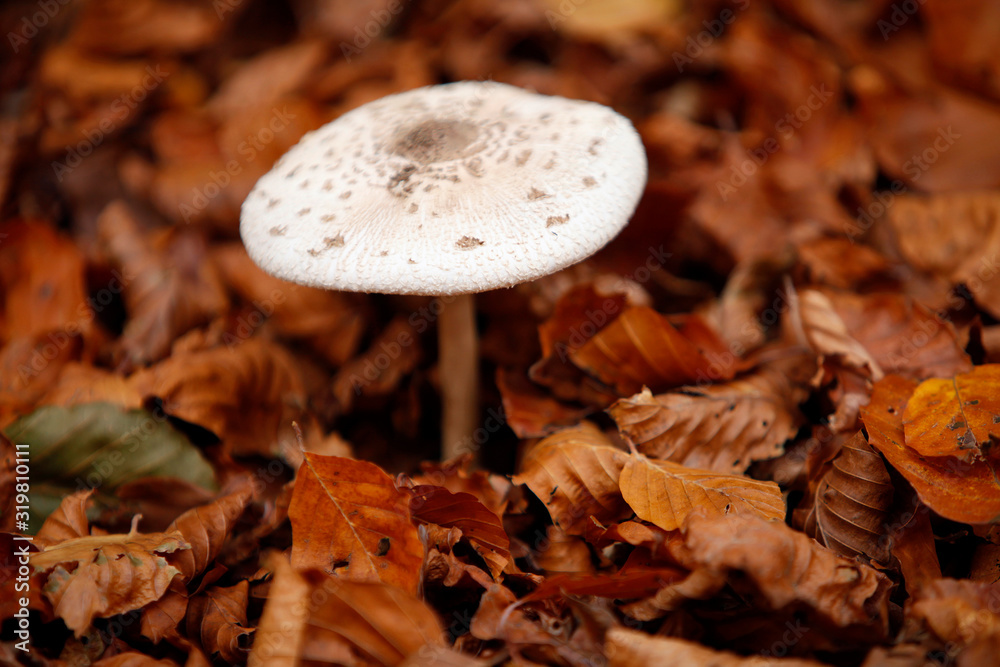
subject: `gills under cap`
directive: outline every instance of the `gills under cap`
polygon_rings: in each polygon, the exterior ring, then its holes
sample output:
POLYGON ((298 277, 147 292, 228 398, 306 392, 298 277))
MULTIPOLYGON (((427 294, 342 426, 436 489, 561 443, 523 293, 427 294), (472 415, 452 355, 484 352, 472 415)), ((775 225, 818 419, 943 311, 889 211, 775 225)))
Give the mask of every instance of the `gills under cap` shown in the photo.
POLYGON ((370 102, 305 135, 255 186, 241 208, 241 235, 250 257, 268 273, 290 281, 336 290, 397 294, 443 295, 479 292, 514 285, 558 271, 591 255, 613 238, 628 221, 645 187, 647 166, 641 139, 627 118, 600 104, 535 94, 513 86, 491 82, 459 82, 411 90, 370 102))

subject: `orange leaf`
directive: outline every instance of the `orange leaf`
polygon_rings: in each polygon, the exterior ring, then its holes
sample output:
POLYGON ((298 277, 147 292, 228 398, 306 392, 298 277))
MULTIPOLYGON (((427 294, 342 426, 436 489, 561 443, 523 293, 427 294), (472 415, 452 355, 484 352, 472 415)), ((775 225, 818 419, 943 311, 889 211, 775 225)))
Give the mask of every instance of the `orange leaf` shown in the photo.
POLYGON ((453 493, 442 487, 424 485, 411 488, 410 508, 414 521, 435 524, 445 528, 457 527, 480 556, 486 561, 494 578, 499 576, 510 559, 510 541, 498 516, 487 508, 473 495, 465 492, 453 493))
POLYGON ((210 588, 203 594, 191 599, 187 619, 187 636, 199 640, 200 644, 209 655, 218 653, 228 664, 241 664, 245 658, 253 628, 247 628, 248 580, 243 580, 229 588, 217 587, 210 588))
POLYGON ((408 658, 444 646, 443 631, 435 613, 417 598, 392 586, 378 583, 359 583, 328 576, 318 571, 296 572, 283 558, 275 557, 271 563, 275 573, 247 667, 289 667, 321 661, 332 664, 367 665, 398 665, 408 658))
POLYGON ((666 461, 653 461, 639 453, 627 458, 619 480, 622 496, 639 518, 666 530, 675 530, 681 527, 692 512, 699 509, 707 510, 710 514, 759 516, 768 519, 782 519, 785 514, 785 505, 778 485, 738 475, 730 475, 694 469, 666 461))
MULTIPOLYGON (((623 396, 635 394, 645 386, 661 388, 704 382, 729 379, 733 376, 732 357, 717 356, 723 344, 716 342, 712 359, 707 358, 701 349, 659 313, 647 307, 634 307, 627 310, 577 350, 571 351, 570 356, 576 365, 617 390, 623 396)), ((692 325, 700 344, 709 336, 706 328, 692 325)))
POLYGON ((1000 438, 1000 401, 996 394, 996 388, 1000 383, 1000 365, 977 366, 969 373, 958 375, 950 379, 934 378, 921 382, 907 403, 903 416, 904 437, 907 445, 926 457, 954 456, 965 461, 986 456, 1000 438))
POLYGON ((234 454, 255 454, 272 455, 278 452, 279 433, 283 425, 300 416, 306 396, 296 363, 283 347, 258 339, 251 339, 237 346, 174 354, 166 360, 152 367, 138 372, 130 378, 130 384, 145 396, 155 396, 163 399, 165 411, 171 415, 211 430, 222 439, 234 454))
POLYGON ((292 564, 299 569, 314 567, 328 573, 340 575, 354 581, 388 583, 413 593, 417 590, 424 551, 411 519, 408 494, 397 489, 389 476, 374 464, 338 457, 328 457, 307 452, 296 482, 289 511, 293 531, 292 564))
POLYGON ((903 416, 907 404, 918 383, 895 375, 890 375, 874 385, 870 404, 862 408, 861 414, 870 442, 913 486, 922 501, 940 515, 953 520, 976 524, 992 523, 1000 517, 1000 490, 995 472, 989 460, 964 462, 954 457, 924 457, 905 443, 903 416))
POLYGON ((194 508, 185 512, 170 524, 167 531, 178 531, 191 546, 190 549, 175 553, 169 559, 172 564, 178 567, 184 579, 188 581, 206 568, 218 555, 225 541, 230 535, 238 519, 251 500, 253 493, 251 484, 247 482, 234 491, 208 504, 194 508))
POLYGON ((522 472, 514 477, 514 483, 525 484, 545 504, 554 523, 569 534, 582 535, 588 530, 591 515, 602 523, 606 524, 625 517, 629 511, 620 494, 618 477, 628 457, 624 451, 613 447, 605 435, 588 421, 579 426, 561 431, 544 439, 529 451, 522 464, 522 472))
POLYGON ((29 557, 36 571, 51 571, 46 582, 45 594, 53 604, 55 612, 78 637, 86 631, 95 616, 108 617, 140 608, 162 597, 171 581, 179 572, 161 554, 189 548, 179 532, 145 534, 133 533, 83 537, 66 540, 29 557), (67 562, 76 565, 72 571, 63 567, 67 562))

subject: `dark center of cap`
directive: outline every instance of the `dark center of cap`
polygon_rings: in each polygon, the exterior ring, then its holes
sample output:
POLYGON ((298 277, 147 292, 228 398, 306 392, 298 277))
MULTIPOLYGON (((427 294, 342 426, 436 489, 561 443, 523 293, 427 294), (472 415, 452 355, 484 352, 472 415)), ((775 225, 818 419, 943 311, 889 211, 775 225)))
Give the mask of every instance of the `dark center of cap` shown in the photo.
POLYGON ((467 121, 430 119, 413 126, 404 127, 398 135, 392 147, 392 152, 416 162, 424 164, 447 161, 465 157, 478 151, 469 149, 479 136, 479 126, 467 121))

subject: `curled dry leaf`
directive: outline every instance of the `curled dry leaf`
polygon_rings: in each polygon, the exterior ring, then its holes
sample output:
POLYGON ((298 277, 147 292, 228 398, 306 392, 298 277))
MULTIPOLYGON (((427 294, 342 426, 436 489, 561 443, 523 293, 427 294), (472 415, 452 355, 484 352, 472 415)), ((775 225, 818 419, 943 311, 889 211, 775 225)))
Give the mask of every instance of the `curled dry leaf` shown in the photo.
POLYGON ((40 548, 57 544, 66 540, 86 536, 90 533, 89 522, 86 515, 86 508, 94 490, 90 489, 70 494, 63 499, 58 508, 47 517, 35 537, 34 544, 40 548))
POLYGON ((584 422, 579 426, 563 430, 544 439, 528 452, 521 466, 521 472, 512 479, 517 484, 525 484, 545 505, 554 523, 570 535, 583 535, 588 528, 592 516, 605 525, 626 517, 631 512, 620 495, 619 475, 629 457, 627 453, 612 446, 610 440, 590 422, 584 422))
POLYGON ((816 486, 812 507, 805 522, 804 531, 814 536, 818 541, 839 554, 851 557, 863 555, 882 563, 888 562, 890 541, 887 533, 887 519, 894 493, 892 481, 881 458, 859 432, 846 443, 816 486))
POLYGON ((36 571, 49 571, 44 594, 52 602, 55 612, 78 637, 86 631, 94 617, 107 617, 138 609, 162 597, 171 581, 179 572, 162 555, 189 548, 179 532, 144 534, 136 533, 81 537, 67 540, 30 556, 30 562, 36 571), (65 569, 64 564, 73 564, 75 568, 65 569))
POLYGON ((993 523, 1000 518, 1000 488, 992 461, 988 459, 967 462, 952 456, 925 457, 908 445, 904 433, 903 416, 908 402, 918 386, 916 382, 894 375, 890 375, 873 386, 871 401, 861 412, 869 443, 882 454, 895 469, 907 479, 925 504, 941 516, 957 521, 975 524, 993 523))
POLYGON ((474 549, 486 562, 494 578, 498 578, 510 560, 510 541, 498 516, 487 508, 472 494, 461 492, 453 493, 442 487, 422 485, 409 489, 412 494, 409 505, 413 520, 419 523, 430 523, 446 528, 458 528, 474 549))
POLYGON ((954 456, 966 462, 978 458, 999 456, 994 449, 1000 439, 1000 398, 995 391, 1000 383, 1000 365, 992 364, 974 368, 968 373, 948 378, 932 378, 921 383, 908 400, 903 416, 904 437, 907 445, 926 457, 954 456))
POLYGON ((819 356, 837 358, 844 367, 876 380, 882 377, 883 373, 879 364, 862 344, 852 337, 846 325, 837 312, 829 297, 815 289, 803 289, 798 292, 799 313, 802 328, 809 343, 819 356))
POLYGON ((214 587, 191 599, 189 604, 187 616, 187 636, 198 641, 208 655, 217 654, 229 664, 242 664, 245 660, 253 630, 247 627, 247 609, 249 584, 247 580, 242 580, 237 584, 228 588, 214 587))
POLYGON ((352 665, 400 665, 407 659, 444 646, 443 630, 433 610, 412 595, 393 586, 379 583, 360 583, 329 576, 315 570, 298 573, 283 558, 275 556, 271 561, 274 577, 248 663, 249 667, 289 667, 314 661, 352 665))
POLYGON ((1000 635, 1000 584, 951 579, 939 579, 918 587, 907 602, 908 617, 911 623, 918 623, 932 632, 942 641, 964 646, 980 640, 989 635, 1000 635))
POLYGON ((191 548, 177 552, 169 557, 170 563, 178 568, 183 579, 187 582, 204 570, 219 554, 226 539, 230 536, 238 519, 253 497, 252 485, 248 481, 235 490, 209 504, 194 508, 181 515, 166 530, 179 532, 191 548))
POLYGON ((780 488, 773 482, 761 481, 739 475, 723 474, 710 471, 693 469, 667 461, 653 461, 640 454, 634 454, 626 460, 619 479, 622 496, 638 517, 668 531, 680 528, 692 512, 701 510, 712 515, 733 516, 755 516, 767 519, 782 519, 785 514, 785 506, 780 488))
POLYGON ((609 660, 608 667, 632 667, 639 664, 648 667, 673 667, 677 665, 700 665, 715 667, 759 667, 764 664, 785 667, 821 667, 822 663, 803 659, 768 656, 764 662, 757 656, 745 657, 734 653, 712 650, 698 643, 679 638, 656 636, 618 626, 610 629, 605 636, 605 649, 609 660))
POLYGON ((623 436, 640 452, 651 458, 666 460, 691 467, 726 473, 745 471, 753 461, 776 457, 782 453, 784 444, 795 432, 802 419, 796 403, 805 398, 784 374, 765 369, 723 384, 695 387, 685 387, 678 391, 654 396, 648 390, 617 402, 608 409, 623 436))
POLYGON ((674 327, 666 318, 650 308, 634 307, 626 310, 617 318, 570 355, 574 364, 615 389, 623 396, 637 393, 645 386, 658 389, 694 383, 730 379, 734 373, 733 360, 723 344, 693 315, 680 330, 674 327))
POLYGON ((418 588, 423 549, 409 509, 409 494, 397 489, 390 477, 373 463, 307 453, 298 474, 289 511, 293 533, 291 562, 298 569, 314 568, 354 581, 387 583, 414 594, 418 588))
POLYGON ((888 600, 890 581, 875 569, 836 554, 807 536, 779 522, 770 522, 754 517, 693 514, 685 527, 686 552, 680 556, 681 564, 692 570, 702 568, 711 573, 725 575, 737 594, 752 604, 757 614, 762 610, 778 611, 796 608, 807 610, 806 626, 823 631, 809 634, 809 639, 817 647, 835 648, 838 642, 856 641, 867 642, 885 640, 889 631, 888 600))
POLYGON ((168 414, 209 429, 222 439, 229 451, 235 455, 276 455, 280 449, 278 443, 280 429, 302 414, 306 401, 305 391, 295 361, 283 347, 258 339, 251 339, 237 346, 173 354, 168 360, 134 374, 129 381, 144 397, 154 396, 162 399, 164 408, 168 414))

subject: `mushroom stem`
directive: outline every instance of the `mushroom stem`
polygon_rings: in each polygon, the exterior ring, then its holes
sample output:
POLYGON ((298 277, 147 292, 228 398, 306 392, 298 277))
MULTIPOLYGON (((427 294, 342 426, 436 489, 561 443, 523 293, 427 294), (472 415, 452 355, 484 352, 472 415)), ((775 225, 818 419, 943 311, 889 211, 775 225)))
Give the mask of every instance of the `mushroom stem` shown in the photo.
POLYGON ((458 296, 441 310, 438 329, 439 339, 439 368, 443 407, 442 424, 442 458, 447 460, 466 452, 474 453, 472 436, 478 419, 479 397, 478 393, 479 385, 478 346, 475 319, 475 307, 473 294, 464 294, 458 296))

